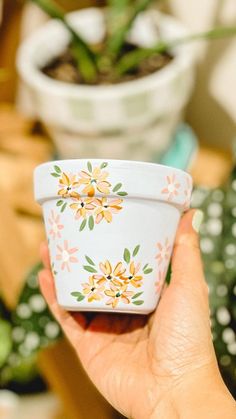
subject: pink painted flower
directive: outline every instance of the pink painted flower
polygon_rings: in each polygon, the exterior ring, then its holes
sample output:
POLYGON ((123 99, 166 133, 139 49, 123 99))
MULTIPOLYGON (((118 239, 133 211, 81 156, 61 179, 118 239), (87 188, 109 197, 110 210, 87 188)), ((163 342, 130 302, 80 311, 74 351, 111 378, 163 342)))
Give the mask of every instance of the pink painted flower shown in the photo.
POLYGON ((50 232, 49 230, 49 234, 54 240, 57 238, 61 238, 61 234, 60 232, 64 227, 64 225, 60 224, 60 215, 55 213, 52 209, 51 214, 51 216, 48 220, 51 227, 50 232))
POLYGON ((192 186, 192 182, 188 176, 186 179, 186 185, 184 191, 185 198, 184 207, 185 210, 189 208, 191 200, 192 186))
POLYGON ((167 183, 166 187, 162 189, 161 193, 164 194, 168 195, 167 196, 168 201, 170 201, 176 196, 179 194, 178 190, 180 187, 180 183, 177 182, 175 174, 171 175, 173 176, 168 176, 166 177, 167 183))
POLYGON ((65 240, 63 246, 56 245, 59 252, 56 256, 56 258, 57 260, 62 262, 61 267, 62 271, 63 270, 66 268, 69 273, 70 271, 70 263, 76 263, 79 261, 78 260, 75 256, 71 256, 79 250, 76 248, 69 248, 68 242, 69 241, 65 240))
POLYGON ((158 273, 158 278, 156 282, 155 281, 156 290, 156 294, 160 295, 160 294, 162 290, 163 285, 165 281, 166 275, 166 269, 162 270, 161 269, 158 273))
POLYGON ((170 257, 171 250, 171 246, 167 237, 164 244, 158 243, 157 244, 158 249, 159 251, 157 255, 156 256, 157 262, 158 260, 158 265, 161 265, 164 261, 168 262, 170 257))

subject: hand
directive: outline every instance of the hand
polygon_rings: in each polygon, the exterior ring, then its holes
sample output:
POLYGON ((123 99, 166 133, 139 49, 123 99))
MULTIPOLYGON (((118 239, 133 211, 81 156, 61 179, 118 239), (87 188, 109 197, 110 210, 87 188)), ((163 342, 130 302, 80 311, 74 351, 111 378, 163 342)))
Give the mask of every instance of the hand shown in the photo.
MULTIPOLYGON (((172 271, 171 284, 165 288, 160 302, 155 312, 149 316, 98 313, 94 315, 67 312, 58 306, 55 294, 53 278, 51 273, 47 246, 42 247, 42 256, 46 269, 40 273, 40 286, 49 306, 77 353, 85 369, 93 382, 108 401, 125 416, 136 419, 155 418, 211 418, 208 410, 202 411, 213 396, 208 394, 211 387, 211 394, 215 394, 218 400, 223 399, 235 415, 234 405, 220 377, 212 342, 209 317, 208 290, 203 273, 198 241, 198 235, 192 226, 195 211, 189 211, 182 219, 178 230, 172 260, 172 271)), ((219 418, 224 416, 213 416, 219 418)))

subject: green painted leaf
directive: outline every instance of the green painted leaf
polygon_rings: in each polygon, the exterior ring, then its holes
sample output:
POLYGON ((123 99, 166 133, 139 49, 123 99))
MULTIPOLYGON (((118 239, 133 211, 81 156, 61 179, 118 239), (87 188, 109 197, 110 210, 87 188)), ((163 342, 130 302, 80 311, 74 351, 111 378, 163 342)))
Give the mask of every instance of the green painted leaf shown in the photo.
POLYGON ((90 173, 92 172, 92 166, 91 162, 87 162, 87 166, 90 173))
POLYGON ((142 305, 144 302, 144 300, 136 300, 132 302, 134 303, 132 304, 138 305, 142 305))
POLYGON ((59 174, 61 173, 61 171, 60 167, 55 165, 54 168, 55 172, 59 174))
POLYGON ((148 263, 143 267, 143 271, 148 267, 148 263))
POLYGON ((127 248, 125 248, 123 257, 126 263, 129 263, 130 261, 130 255, 131 257, 130 252, 127 248))
POLYGON ((133 253, 133 257, 134 257, 138 254, 140 247, 140 245, 137 245, 134 250, 133 253))
POLYGON ((94 226, 94 219, 92 215, 89 217, 89 223, 88 221, 89 227, 90 228, 88 229, 93 230, 94 226))
POLYGON ((108 163, 107 162, 103 162, 100 167, 102 169, 108 166, 108 163))
POLYGON ((87 219, 84 219, 80 226, 80 230, 79 228, 80 231, 84 230, 85 227, 87 222, 87 219))
POLYGON ((119 184, 116 184, 112 191, 115 192, 116 192, 122 187, 122 183, 117 183, 119 184))
POLYGON ((61 206, 62 205, 64 201, 63 200, 59 200, 58 202, 57 200, 56 206, 61 206))
POLYGON ((81 292, 71 292, 71 295, 75 297, 77 297, 81 295, 81 292))
POLYGON ((129 194, 123 191, 120 192, 118 192, 117 195, 122 196, 126 196, 129 194))
POLYGON ((132 298, 132 299, 136 299, 137 298, 143 294, 143 292, 138 292, 140 293, 136 293, 132 298))
POLYGON ((91 273, 97 273, 97 270, 91 266, 85 265, 82 267, 87 271, 91 273))
POLYGON ((92 260, 92 259, 87 256, 85 256, 85 257, 87 261, 90 265, 95 266, 95 264, 92 260))
POLYGON ((82 301, 85 297, 82 293, 78 292, 72 292, 71 295, 77 298, 75 299, 78 301, 82 301))
POLYGON ((144 270, 144 274, 148 274, 152 272, 154 270, 151 268, 146 269, 144 270))
POLYGON ((66 210, 67 203, 64 203, 61 208, 61 212, 64 212, 65 208, 66 210))
POLYGON ((61 176, 57 173, 51 173, 51 176, 56 177, 56 178, 61 176))

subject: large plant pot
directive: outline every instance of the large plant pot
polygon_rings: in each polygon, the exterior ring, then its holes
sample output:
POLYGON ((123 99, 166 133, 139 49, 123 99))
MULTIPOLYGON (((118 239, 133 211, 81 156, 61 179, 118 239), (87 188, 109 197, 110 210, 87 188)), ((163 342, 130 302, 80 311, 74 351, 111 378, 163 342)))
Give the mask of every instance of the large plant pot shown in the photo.
MULTIPOLYGON (((51 20, 23 43, 19 50, 17 62, 19 71, 28 89, 31 99, 31 105, 35 115, 44 123, 55 142, 59 155, 64 158, 78 157, 134 159, 151 161, 157 159, 159 154, 167 148, 177 124, 182 116, 183 110, 190 96, 194 79, 194 63, 192 47, 188 45, 176 48, 173 52, 175 57, 165 68, 150 75, 136 80, 109 86, 94 86, 74 85, 56 81, 43 74, 40 69, 54 57, 64 51, 70 40, 70 35, 60 22, 51 20)), ((158 24, 163 38, 175 38, 185 35, 186 31, 180 23, 172 18, 154 11, 144 13, 137 19, 130 36, 137 43, 150 46, 157 41, 156 26, 158 24)), ((104 33, 104 12, 95 8, 91 8, 69 14, 68 19, 86 40, 94 42, 100 40, 104 33)))

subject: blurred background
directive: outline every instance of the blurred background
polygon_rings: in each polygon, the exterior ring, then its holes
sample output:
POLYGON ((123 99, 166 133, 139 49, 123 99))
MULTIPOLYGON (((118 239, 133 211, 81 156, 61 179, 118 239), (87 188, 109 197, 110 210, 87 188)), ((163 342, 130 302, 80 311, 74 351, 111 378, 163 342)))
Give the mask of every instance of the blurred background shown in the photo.
MULTIPOLYGON (((135 159, 158 162, 187 170, 192 174, 194 181, 193 205, 202 208, 206 216, 201 231, 201 247, 211 303, 212 334, 219 364, 225 381, 232 394, 236 396, 236 179, 235 157, 236 119, 235 93, 236 89, 236 36, 213 41, 204 41, 184 44, 157 58, 152 58, 137 69, 128 73, 120 80, 110 80, 107 67, 91 85, 89 94, 80 90, 80 84, 88 84, 75 70, 67 50, 70 39, 68 33, 60 24, 58 29, 47 25, 50 17, 31 1, 0 0, 0 191, 1 195, 0 222, 0 418, 5 419, 60 419, 121 418, 101 397, 88 379, 49 311, 38 287, 37 275, 41 267, 39 260, 39 244, 45 238, 40 208, 33 200, 32 174, 36 165, 55 158, 88 157, 135 159), (105 97, 106 84, 111 88, 110 98, 105 97), (99 98, 96 93, 97 84, 101 84, 99 98), (119 81, 123 83, 122 92, 118 93, 119 81)), ((146 1, 150 9, 131 23, 125 47, 118 52, 121 58, 139 43, 145 48, 159 40, 183 37, 187 33, 200 32, 222 26, 236 26, 236 4, 234 0, 209 0, 203 5, 193 0, 146 1)), ((55 2, 67 12, 93 7, 97 8, 71 15, 71 24, 92 45, 101 44, 104 31, 103 8, 105 1, 59 0, 55 2)), ((108 30, 108 36, 115 36, 119 14, 111 14, 111 26, 108 30)), ((133 0, 127 2, 131 16, 138 2, 133 0)), ((114 13, 125 13, 118 8, 114 13)), ((109 7, 116 3, 110 0, 109 7)))

